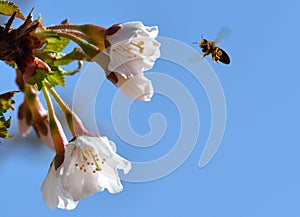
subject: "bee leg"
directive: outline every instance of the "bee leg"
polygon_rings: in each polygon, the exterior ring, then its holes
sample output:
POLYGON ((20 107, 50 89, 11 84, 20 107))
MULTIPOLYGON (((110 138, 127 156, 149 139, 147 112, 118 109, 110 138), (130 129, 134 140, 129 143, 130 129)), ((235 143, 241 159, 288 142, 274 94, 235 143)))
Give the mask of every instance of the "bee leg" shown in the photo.
POLYGON ((214 56, 212 56, 212 59, 213 61, 218 63, 219 59, 218 57, 214 56))

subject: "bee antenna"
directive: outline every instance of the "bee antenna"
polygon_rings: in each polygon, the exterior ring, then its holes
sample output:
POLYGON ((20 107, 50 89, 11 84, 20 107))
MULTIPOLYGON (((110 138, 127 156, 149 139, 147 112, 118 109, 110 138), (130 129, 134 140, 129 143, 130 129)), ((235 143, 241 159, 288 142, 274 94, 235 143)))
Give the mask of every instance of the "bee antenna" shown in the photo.
POLYGON ((198 42, 192 42, 192 44, 198 44, 198 42))
POLYGON ((203 39, 203 32, 201 35, 201 39, 203 39))

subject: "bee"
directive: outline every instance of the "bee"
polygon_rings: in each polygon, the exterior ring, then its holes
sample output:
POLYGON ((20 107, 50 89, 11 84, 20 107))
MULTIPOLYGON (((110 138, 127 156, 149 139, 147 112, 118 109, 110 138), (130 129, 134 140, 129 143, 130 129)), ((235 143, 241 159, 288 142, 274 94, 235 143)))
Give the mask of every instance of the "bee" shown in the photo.
MULTIPOLYGON (((219 40, 211 41, 208 40, 203 38, 203 35, 202 38, 200 42, 198 44, 204 54, 203 53, 203 58, 206 56, 211 54, 213 62, 217 62, 219 61, 225 64, 229 64, 230 63, 230 59, 228 54, 222 49, 216 46, 217 41, 220 41, 220 39, 219 40)), ((220 38, 221 33, 220 33, 218 38, 220 38)))

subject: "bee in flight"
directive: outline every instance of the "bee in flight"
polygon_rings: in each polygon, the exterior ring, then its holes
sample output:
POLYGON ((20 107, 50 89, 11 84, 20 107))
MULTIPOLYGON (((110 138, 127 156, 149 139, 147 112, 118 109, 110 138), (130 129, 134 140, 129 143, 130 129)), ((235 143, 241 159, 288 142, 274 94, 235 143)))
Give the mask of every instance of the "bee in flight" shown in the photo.
POLYGON ((225 64, 229 64, 230 63, 230 59, 227 53, 222 49, 216 46, 216 41, 210 41, 202 37, 201 41, 198 43, 200 48, 201 48, 203 53, 204 53, 203 56, 204 57, 211 54, 213 62, 217 62, 219 61, 225 64))

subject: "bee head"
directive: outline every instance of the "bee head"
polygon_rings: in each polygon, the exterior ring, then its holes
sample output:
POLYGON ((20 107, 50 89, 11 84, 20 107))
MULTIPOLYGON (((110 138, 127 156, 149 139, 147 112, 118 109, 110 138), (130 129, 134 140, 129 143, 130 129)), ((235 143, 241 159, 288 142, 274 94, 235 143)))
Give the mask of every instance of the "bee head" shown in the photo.
POLYGON ((208 42, 206 39, 202 39, 199 44, 200 47, 202 48, 206 47, 206 46, 208 42))

